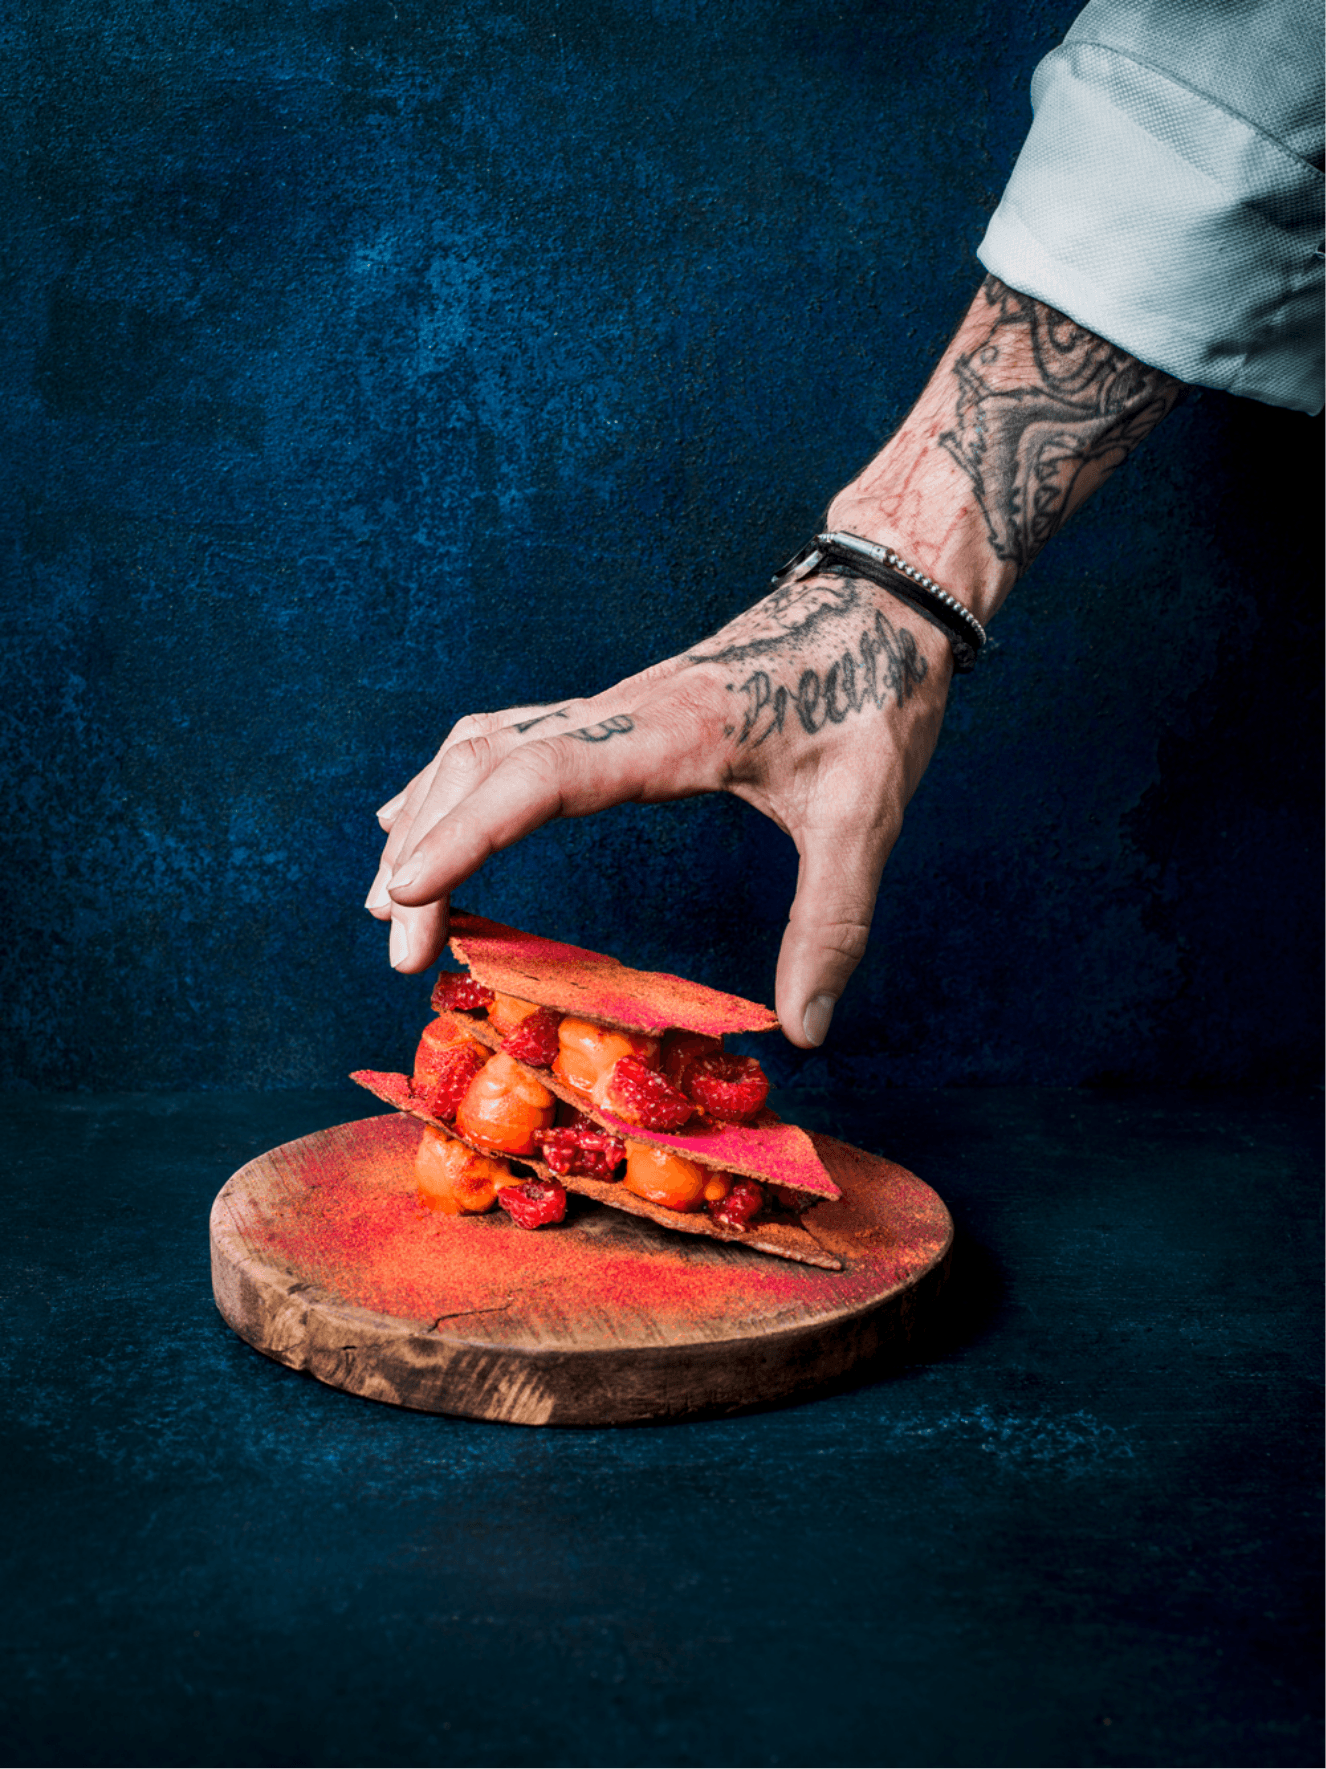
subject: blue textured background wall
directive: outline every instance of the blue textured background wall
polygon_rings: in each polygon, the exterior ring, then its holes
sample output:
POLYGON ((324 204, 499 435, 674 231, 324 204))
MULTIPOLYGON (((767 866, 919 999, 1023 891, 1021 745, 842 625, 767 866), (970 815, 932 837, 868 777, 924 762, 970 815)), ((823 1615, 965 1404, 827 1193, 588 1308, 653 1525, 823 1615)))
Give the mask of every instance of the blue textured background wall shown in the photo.
MULTIPOLYGON (((5 548, 5 1068, 9 1080, 69 1086, 307 1085, 406 1057, 427 991, 386 968, 383 932, 359 908, 376 860, 374 811, 466 710, 592 690, 700 636, 747 603, 911 402, 981 274, 972 254, 1029 122, 1028 79, 1077 3, 883 5, 815 0, 438 4, 438 0, 32 0, 9 11, 5 422, 16 521, 5 548)), ((998 649, 955 692, 945 736, 887 876, 872 949, 822 1054, 781 1059, 783 1077, 863 1083, 1294 1079, 1316 1071, 1320 566, 1316 517, 1320 423, 1207 394, 1183 407, 1033 569, 997 623, 998 649)), ((794 870, 790 846, 752 812, 725 800, 614 815, 551 829, 496 862, 465 896, 471 907, 767 998, 794 870)))

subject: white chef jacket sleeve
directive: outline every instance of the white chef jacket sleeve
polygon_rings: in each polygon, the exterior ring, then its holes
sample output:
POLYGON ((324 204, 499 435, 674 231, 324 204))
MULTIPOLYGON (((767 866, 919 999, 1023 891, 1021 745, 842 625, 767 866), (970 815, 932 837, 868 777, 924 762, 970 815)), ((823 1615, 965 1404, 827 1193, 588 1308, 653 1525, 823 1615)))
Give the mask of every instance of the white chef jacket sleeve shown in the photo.
POLYGON ((1030 88, 1035 121, 977 254, 988 271, 1141 359, 1183 380, 1315 414, 1323 405, 1323 27, 1320 0, 1091 0, 1059 46, 1038 65, 1030 88))

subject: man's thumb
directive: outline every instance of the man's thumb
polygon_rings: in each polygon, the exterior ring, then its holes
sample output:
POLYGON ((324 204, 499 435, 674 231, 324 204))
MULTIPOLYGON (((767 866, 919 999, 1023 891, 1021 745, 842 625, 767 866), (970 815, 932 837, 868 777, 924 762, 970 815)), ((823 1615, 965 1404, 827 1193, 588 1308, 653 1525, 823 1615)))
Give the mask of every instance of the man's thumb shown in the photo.
POLYGON ((802 851, 797 890, 782 943, 777 973, 776 1006, 783 1029, 790 1042, 806 1050, 824 1043, 835 1007, 864 953, 888 843, 882 832, 870 832, 876 839, 861 847, 827 832, 811 837, 802 851))

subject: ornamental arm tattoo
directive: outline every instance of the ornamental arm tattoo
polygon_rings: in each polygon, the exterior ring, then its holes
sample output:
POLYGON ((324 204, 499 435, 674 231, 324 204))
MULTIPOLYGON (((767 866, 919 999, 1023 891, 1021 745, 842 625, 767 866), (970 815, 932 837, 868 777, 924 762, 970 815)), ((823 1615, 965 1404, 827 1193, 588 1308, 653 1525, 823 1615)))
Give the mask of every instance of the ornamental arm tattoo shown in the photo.
POLYGON ((995 556, 1023 572, 1073 509, 1109 475, 1171 409, 1183 391, 1182 382, 1146 365, 1056 311, 988 276, 979 292, 989 313, 974 342, 953 360, 951 372, 956 385, 952 424, 936 440, 972 485, 995 556))

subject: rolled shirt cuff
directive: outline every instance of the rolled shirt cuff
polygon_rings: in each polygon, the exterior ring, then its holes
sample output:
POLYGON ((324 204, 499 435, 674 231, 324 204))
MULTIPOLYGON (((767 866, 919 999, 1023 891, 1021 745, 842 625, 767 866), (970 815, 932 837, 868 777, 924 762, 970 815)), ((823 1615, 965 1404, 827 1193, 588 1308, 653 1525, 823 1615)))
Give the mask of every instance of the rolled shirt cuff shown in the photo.
POLYGON ((1070 41, 1043 60, 1032 83, 1034 124, 977 254, 986 269, 1011 287, 1046 303, 1139 359, 1182 380, 1314 414, 1323 406, 1323 178, 1321 172, 1241 117, 1146 64, 1103 45, 1070 41))

